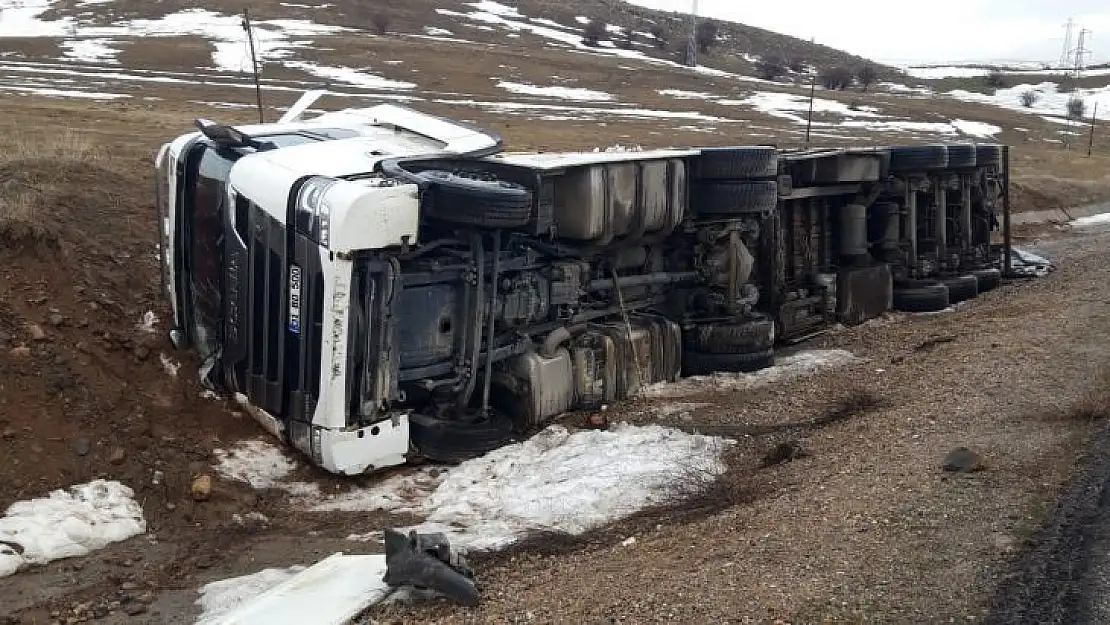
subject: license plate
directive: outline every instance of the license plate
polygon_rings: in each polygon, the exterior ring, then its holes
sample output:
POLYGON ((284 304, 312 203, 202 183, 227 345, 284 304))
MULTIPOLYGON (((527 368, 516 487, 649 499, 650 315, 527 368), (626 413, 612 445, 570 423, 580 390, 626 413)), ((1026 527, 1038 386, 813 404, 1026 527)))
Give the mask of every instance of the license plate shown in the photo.
POLYGON ((301 270, 299 266, 291 264, 289 276, 289 315, 288 328, 291 333, 296 334, 300 334, 301 330, 301 270))

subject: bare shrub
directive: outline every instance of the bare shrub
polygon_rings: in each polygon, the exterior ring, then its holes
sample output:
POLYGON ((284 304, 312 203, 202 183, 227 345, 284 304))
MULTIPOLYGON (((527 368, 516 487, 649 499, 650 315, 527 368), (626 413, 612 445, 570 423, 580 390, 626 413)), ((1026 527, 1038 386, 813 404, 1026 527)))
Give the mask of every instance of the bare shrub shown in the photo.
POLYGON ((856 77, 865 92, 868 90, 869 86, 875 83, 878 79, 878 72, 873 64, 868 63, 862 66, 856 73, 856 77))
POLYGON ((1110 415, 1110 365, 1103 365, 1095 368, 1094 372, 1088 377, 1086 389, 1079 396, 1062 406, 1046 408, 1038 412, 1035 416, 1040 420, 1050 422, 1069 422, 1092 423, 1106 420, 1110 415))
POLYGON ((659 24, 653 24, 650 30, 650 32, 654 38, 654 44, 656 48, 661 50, 666 48, 668 41, 668 33, 665 27, 659 24))
POLYGON ((785 75, 788 68, 782 58, 775 54, 769 54, 760 58, 756 65, 757 77, 767 80, 774 80, 785 75))
POLYGON ((1083 119, 1086 111, 1086 105, 1084 100, 1077 96, 1073 96, 1068 101, 1066 105, 1066 109, 1068 117, 1074 120, 1079 120, 1083 119))
POLYGON ((1033 90, 1026 90, 1020 94, 1020 102, 1024 107, 1029 108, 1033 106, 1039 99, 1039 94, 1033 90))
POLYGON ((582 39, 583 44, 588 46, 595 47, 599 46, 600 41, 606 34, 606 21, 596 18, 592 18, 585 26, 582 39))
POLYGON ((634 35, 632 27, 625 27, 621 36, 617 41, 618 48, 627 49, 632 49, 634 44, 634 35))
POLYGON ((1002 73, 999 69, 995 68, 989 71, 985 78, 986 85, 993 88, 1001 88, 1006 86, 1006 82, 1002 73))
POLYGON ((800 73, 806 70, 806 61, 800 56, 791 57, 787 62, 787 66, 789 70, 795 73, 800 73))
POLYGON ((392 21, 390 16, 386 13, 382 12, 376 12, 371 15, 370 21, 374 33, 378 35, 385 35, 387 34, 392 21))
POLYGON ((712 20, 704 20, 697 24, 695 35, 695 41, 699 51, 706 54, 710 49, 716 45, 718 34, 718 26, 716 22, 712 20))
POLYGON ((842 90, 851 85, 855 74, 850 69, 840 66, 834 66, 822 70, 819 76, 820 83, 827 89, 834 90, 842 90))

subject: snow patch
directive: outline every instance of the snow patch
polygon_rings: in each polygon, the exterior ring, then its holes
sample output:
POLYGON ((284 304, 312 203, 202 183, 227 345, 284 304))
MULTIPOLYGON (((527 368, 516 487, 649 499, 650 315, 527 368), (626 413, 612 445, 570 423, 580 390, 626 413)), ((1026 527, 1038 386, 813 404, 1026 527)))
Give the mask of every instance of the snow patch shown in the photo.
POLYGON ((664 90, 658 90, 658 94, 672 97, 678 99, 691 99, 706 100, 718 97, 710 93, 690 91, 677 89, 662 89, 664 90))
POLYGON ((709 375, 683 378, 675 382, 653 384, 642 390, 645 397, 680 397, 707 390, 739 390, 755 388, 782 381, 814 374, 821 370, 844 366, 857 360, 856 355, 844 350, 811 350, 776 358, 776 365, 750 373, 717 373, 709 375))
POLYGON ((160 353, 160 362, 165 372, 171 377, 177 377, 179 370, 181 366, 179 362, 175 361, 164 353, 160 353))
POLYGON ((137 331, 144 333, 151 334, 155 332, 155 327, 158 321, 157 317, 153 311, 146 311, 142 316, 136 325, 137 331))
POLYGON ((679 488, 690 486, 691 480, 711 480, 728 470, 721 457, 733 442, 723 438, 689 434, 661 426, 636 426, 620 423, 608 431, 580 431, 572 434, 564 426, 552 425, 527 441, 505 446, 439 474, 424 473, 425 482, 400 480, 391 483, 401 488, 417 487, 393 498, 382 497, 386 482, 364 496, 350 492, 316 509, 368 510, 385 508, 425 516, 424 522, 411 529, 446 532, 457 546, 474 550, 501 549, 536 531, 554 531, 576 535, 624 517, 659 502, 679 488))
POLYGON ((581 101, 613 101, 613 96, 607 93, 583 88, 576 88, 557 86, 542 87, 528 84, 502 81, 496 85, 500 88, 518 94, 581 101))
POLYGON ((491 0, 481 0, 478 2, 468 3, 469 6, 473 7, 479 11, 490 13, 495 15, 517 19, 523 19, 525 16, 520 13, 517 9, 491 0))
POLYGON ((311 496, 318 493, 318 488, 313 484, 287 481, 288 476, 297 468, 298 463, 288 457, 281 448, 263 440, 252 439, 238 442, 232 449, 217 449, 213 452, 218 461, 215 468, 218 473, 226 478, 246 483, 256 489, 278 488, 299 496, 311 496))
POLYGON ((7 91, 51 97, 77 98, 81 99, 102 100, 114 100, 118 99, 129 98, 129 95, 75 90, 66 90, 44 87, 29 87, 10 85, 0 85, 0 91, 7 91))
MULTIPOLYGON (((797 122, 805 123, 805 117, 793 113, 807 113, 811 105, 808 96, 777 92, 757 92, 744 100, 722 100, 721 104, 740 104, 747 105, 767 114, 797 122)), ((821 98, 814 98, 812 104, 814 113, 827 113, 840 115, 846 117, 880 118, 885 116, 878 114, 872 107, 858 107, 854 109, 848 105, 838 101, 821 98)))
MULTIPOLYGON (((1097 102, 1098 105, 1097 119, 1110 119, 1110 86, 1090 89, 1076 89, 1071 92, 1060 92, 1056 82, 1043 82, 1036 84, 1021 84, 1006 88, 996 89, 993 94, 976 93, 964 90, 953 90, 946 93, 951 97, 964 101, 991 105, 1020 112, 1061 117, 1066 115, 1068 102, 1073 98, 1080 98, 1086 103, 1085 120, 1089 121, 1097 102), (1027 90, 1037 94, 1037 100, 1028 108, 1022 104, 1021 97, 1027 90)), ((1069 123, 1065 119, 1057 119, 1061 123, 1069 123)))
POLYGON ((627 117, 641 119, 681 119, 712 122, 734 122, 735 120, 711 116, 692 111, 678 111, 620 107, 610 108, 582 107, 541 103, 493 102, 472 100, 434 99, 434 103, 475 107, 505 112, 559 111, 576 114, 561 116, 563 120, 593 120, 616 117, 627 117))
POLYGON ((967 135, 979 138, 992 138, 997 134, 1003 130, 1000 127, 989 123, 957 119, 951 121, 951 125, 960 132, 967 135))
POLYGON ((1110 213, 1102 213, 1079 218, 1078 218, 1069 222, 1069 225, 1076 227, 1083 227, 1110 224, 1110 213))
POLYGON ((82 556, 116 542, 120 542, 146 531, 146 525, 141 506, 133 499, 134 491, 117 481, 95 480, 87 483, 53 491, 46 497, 16 502, 9 507, 0 521, 0 577, 9 576, 26 564, 42 564, 59 559, 82 556))
POLYGON ((303 61, 288 61, 283 64, 290 68, 299 69, 328 80, 335 80, 359 87, 370 89, 397 90, 404 90, 411 89, 417 86, 415 83, 391 80, 365 73, 355 68, 325 66, 303 61))
POLYGON ((89 39, 78 39, 63 41, 60 46, 66 51, 63 57, 83 62, 111 64, 119 64, 117 57, 120 51, 111 45, 119 43, 110 38, 93 38, 89 39))
POLYGON ((990 70, 985 68, 954 66, 921 66, 917 67, 909 67, 905 69, 905 73, 910 76, 921 79, 963 78, 985 76, 989 74, 990 70))

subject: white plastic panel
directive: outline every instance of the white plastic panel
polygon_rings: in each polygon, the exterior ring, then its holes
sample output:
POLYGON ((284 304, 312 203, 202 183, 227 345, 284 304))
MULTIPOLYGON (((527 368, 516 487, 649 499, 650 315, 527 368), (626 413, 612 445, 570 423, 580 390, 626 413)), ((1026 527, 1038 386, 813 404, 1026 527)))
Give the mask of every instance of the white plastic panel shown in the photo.
POLYGON ((361 555, 348 555, 336 553, 220 616, 199 621, 196 625, 346 625, 366 609, 388 596, 391 590, 382 580, 386 570, 386 560, 383 554, 361 555))

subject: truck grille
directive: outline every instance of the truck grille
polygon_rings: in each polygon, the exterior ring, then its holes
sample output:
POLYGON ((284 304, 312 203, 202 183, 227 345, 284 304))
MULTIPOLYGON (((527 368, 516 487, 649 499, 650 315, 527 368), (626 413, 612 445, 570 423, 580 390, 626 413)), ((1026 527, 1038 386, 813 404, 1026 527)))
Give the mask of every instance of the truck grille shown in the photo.
POLYGON ((281 223, 251 203, 249 209, 242 211, 236 221, 237 233, 247 236, 244 247, 234 254, 244 261, 230 265, 236 287, 227 295, 234 300, 236 313, 232 321, 224 356, 226 361, 236 372, 245 393, 253 404, 286 421, 310 423, 320 389, 324 282, 319 247, 301 234, 292 232, 281 223), (299 274, 299 296, 295 297, 290 282, 293 274, 299 274))
POLYGON ((283 339, 287 309, 284 303, 288 298, 285 256, 285 227, 279 222, 252 205, 247 251, 247 264, 249 279, 247 285, 248 308, 243 318, 248 342, 246 352, 246 381, 247 393, 251 401, 273 415, 283 415, 284 360, 286 343, 283 339))

